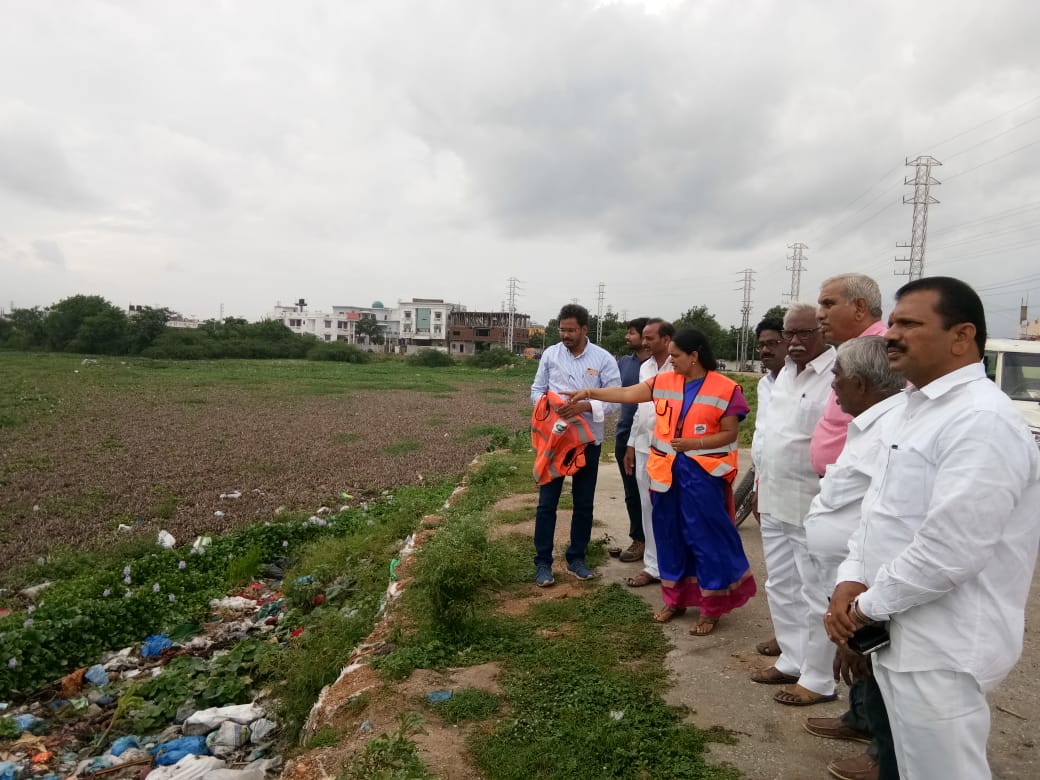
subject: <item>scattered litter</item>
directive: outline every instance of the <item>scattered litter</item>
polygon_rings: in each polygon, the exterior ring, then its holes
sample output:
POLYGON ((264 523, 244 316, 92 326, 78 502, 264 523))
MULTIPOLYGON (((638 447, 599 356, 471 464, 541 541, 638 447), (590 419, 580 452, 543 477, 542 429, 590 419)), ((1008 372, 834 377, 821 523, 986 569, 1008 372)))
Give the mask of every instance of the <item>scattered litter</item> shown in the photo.
POLYGON ((37 585, 25 588, 19 591, 18 595, 27 600, 31 601, 35 601, 41 592, 50 587, 53 583, 49 581, 46 581, 37 585))
POLYGON ((364 720, 358 728, 358 732, 367 732, 372 730, 372 724, 370 720, 364 720))
POLYGON ((176 545, 176 540, 174 536, 165 530, 159 530, 157 537, 157 543, 162 547, 166 549, 173 549, 176 545))
POLYGON ((192 552, 196 554, 202 554, 206 548, 212 544, 212 538, 208 536, 198 536, 192 544, 192 552))
POLYGON ((228 721, 244 725, 263 717, 264 713, 262 709, 252 704, 242 704, 211 708, 198 711, 185 720, 183 730, 186 735, 199 735, 206 734, 218 728, 223 722, 228 721))
POLYGON ((159 766, 168 766, 176 764, 187 755, 209 755, 205 738, 201 736, 184 736, 158 745, 149 751, 154 755, 159 766))
POLYGON ((430 703, 439 703, 447 701, 451 699, 453 695, 452 690, 434 690, 428 694, 427 698, 430 703))
POLYGON ((213 516, 216 517, 223 517, 225 513, 223 511, 217 510, 218 511, 214 511, 213 516))
POLYGON ((609 710, 609 717, 614 721, 620 721, 624 716, 624 711, 618 710, 609 710))
POLYGON ((118 737, 112 745, 109 752, 114 756, 119 757, 128 750, 132 748, 140 748, 140 743, 138 737, 131 735, 118 737))
POLYGON ((396 570, 400 563, 400 559, 395 558, 390 561, 389 568, 389 576, 392 581, 397 581, 396 570))
POLYGON ((162 766, 152 771, 146 776, 146 780, 202 780, 203 778, 214 777, 216 772, 223 770, 226 766, 225 762, 215 757, 203 755, 187 754, 171 766, 162 766))
POLYGON ((211 600, 209 605, 211 609, 218 610, 225 610, 239 612, 256 610, 258 605, 255 600, 239 596, 230 596, 225 598, 211 600))
POLYGON ((277 724, 273 721, 266 718, 260 718, 250 723, 250 742, 254 744, 260 744, 269 736, 277 730, 277 724))
POLYGON ((103 665, 96 664, 85 671, 84 678, 89 682, 98 687, 106 686, 109 682, 109 677, 103 665))
POLYGON ((71 698, 80 692, 83 686, 83 681, 87 668, 80 668, 64 676, 61 681, 61 695, 65 698, 71 698))
POLYGON ((34 715, 28 713, 14 716, 11 719, 22 732, 31 731, 42 726, 44 721, 34 715))
POLYGON ((323 505, 316 510, 315 515, 322 515, 330 513, 331 509, 327 506, 323 505))
POLYGON ((140 653, 141 657, 146 658, 156 657, 169 648, 173 647, 173 643, 166 634, 152 635, 146 638, 141 648, 140 653))
POLYGON ((228 720, 226 720, 214 731, 210 733, 206 739, 206 744, 212 754, 221 758, 228 758, 239 748, 247 744, 250 738, 250 730, 248 726, 228 720))
POLYGON ((225 493, 221 493, 219 496, 221 500, 236 500, 241 498, 242 494, 240 490, 235 490, 230 492, 225 493))
POLYGON ((118 531, 123 532, 128 532, 134 529, 132 527, 123 523, 120 523, 117 528, 118 531))
POLYGON ((349 500, 354 499, 352 495, 344 491, 340 492, 339 496, 340 498, 345 500, 349 500))

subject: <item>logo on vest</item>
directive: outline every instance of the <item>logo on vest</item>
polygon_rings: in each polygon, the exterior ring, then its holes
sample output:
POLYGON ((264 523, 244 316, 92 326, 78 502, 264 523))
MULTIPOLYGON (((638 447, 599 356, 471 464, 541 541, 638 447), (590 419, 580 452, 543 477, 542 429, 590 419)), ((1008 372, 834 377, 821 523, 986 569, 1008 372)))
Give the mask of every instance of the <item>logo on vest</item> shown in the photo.
POLYGON ((554 434, 558 435, 562 435, 567 429, 568 423, 562 420, 557 420, 554 424, 552 429, 554 434))
POLYGON ((694 434, 703 435, 707 433, 707 424, 696 424, 694 427, 694 434))

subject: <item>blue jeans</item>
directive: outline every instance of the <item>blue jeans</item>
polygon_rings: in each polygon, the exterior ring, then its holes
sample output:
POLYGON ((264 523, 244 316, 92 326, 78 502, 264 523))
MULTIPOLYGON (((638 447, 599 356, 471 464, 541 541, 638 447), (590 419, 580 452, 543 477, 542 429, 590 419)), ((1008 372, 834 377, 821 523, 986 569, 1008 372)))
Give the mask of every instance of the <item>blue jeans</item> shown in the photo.
MULTIPOLYGON (((572 476, 573 509, 570 536, 570 545, 566 552, 567 563, 584 559, 591 536, 594 499, 601 448, 601 444, 589 444, 585 450, 586 465, 572 476)), ((563 476, 540 487, 535 527, 534 540, 536 554, 534 560, 535 565, 551 565, 553 560, 553 547, 557 517, 557 509, 564 481, 563 476)))
POLYGON ((629 536, 635 542, 646 542, 642 523, 642 508, 639 489, 635 475, 626 473, 623 462, 628 442, 628 437, 621 438, 617 437, 615 447, 615 458, 618 464, 624 490, 626 508, 630 522, 629 536))

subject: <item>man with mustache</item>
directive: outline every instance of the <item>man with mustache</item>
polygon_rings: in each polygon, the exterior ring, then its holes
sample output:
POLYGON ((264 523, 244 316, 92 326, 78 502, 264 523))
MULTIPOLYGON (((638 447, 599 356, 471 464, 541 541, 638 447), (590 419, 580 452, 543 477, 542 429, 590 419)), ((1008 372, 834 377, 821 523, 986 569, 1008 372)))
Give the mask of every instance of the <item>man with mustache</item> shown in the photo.
MULTIPOLYGON (((814 577, 803 524, 811 502, 819 489, 819 479, 810 462, 810 444, 812 433, 823 412, 830 390, 835 350, 825 344, 817 319, 815 306, 797 303, 786 313, 782 335, 788 345, 786 360, 773 388, 766 418, 762 423, 763 442, 758 490, 758 504, 765 562, 768 577, 765 585, 776 639, 781 651, 773 667, 753 672, 751 680, 765 684, 797 683, 802 670, 809 622, 809 608, 803 589, 814 577)), ((834 681, 830 679, 803 695, 802 705, 835 700, 834 681)))
POLYGON ((992 777, 985 754, 991 718, 985 695, 1007 675, 1021 654, 1025 608, 1040 540, 1040 452, 1009 398, 987 379, 981 360, 987 336, 982 300, 965 282, 947 277, 927 277, 910 282, 898 291, 886 337, 890 366, 910 381, 905 408, 886 417, 876 453, 879 467, 863 499, 860 525, 852 537, 824 622, 832 640, 843 647, 856 630, 886 621, 891 643, 875 652, 873 670, 888 712, 900 774, 905 777, 977 780, 992 777))
MULTIPOLYGON (((559 311, 558 324, 561 342, 545 349, 529 394, 535 406, 547 390, 559 393, 584 388, 616 387, 621 385, 617 362, 610 353, 589 341, 587 336, 589 316, 585 308, 576 304, 567 304, 559 311)), ((588 424, 595 439, 584 450, 585 465, 572 476, 573 506, 569 546, 566 552, 567 572, 581 580, 592 579, 596 574, 586 565, 585 556, 591 536, 595 492, 604 428, 604 415, 617 410, 617 405, 593 400, 567 402, 558 412, 564 418, 580 414, 588 424)), ((540 487, 534 534, 536 575, 535 582, 539 587, 549 587, 555 582, 552 570, 554 539, 558 505, 565 477, 561 476, 540 487)))

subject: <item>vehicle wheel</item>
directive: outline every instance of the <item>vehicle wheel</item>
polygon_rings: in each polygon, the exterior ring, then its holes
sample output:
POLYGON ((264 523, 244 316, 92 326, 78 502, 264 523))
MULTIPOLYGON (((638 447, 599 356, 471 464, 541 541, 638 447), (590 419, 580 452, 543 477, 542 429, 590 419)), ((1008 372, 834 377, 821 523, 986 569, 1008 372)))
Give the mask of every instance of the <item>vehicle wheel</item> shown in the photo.
POLYGON ((752 467, 743 478, 738 485, 734 493, 734 501, 736 509, 736 519, 735 524, 738 528, 752 512, 753 500, 753 490, 755 482, 755 469, 752 467))

